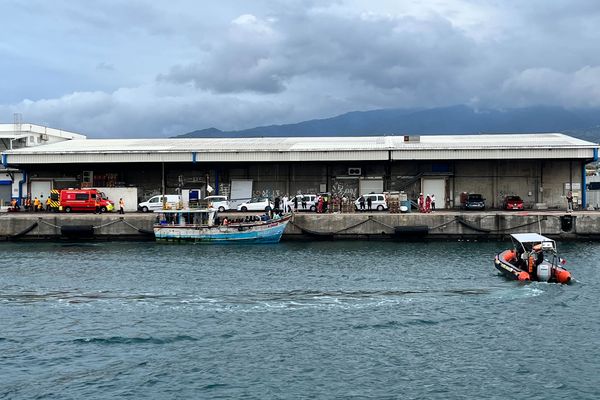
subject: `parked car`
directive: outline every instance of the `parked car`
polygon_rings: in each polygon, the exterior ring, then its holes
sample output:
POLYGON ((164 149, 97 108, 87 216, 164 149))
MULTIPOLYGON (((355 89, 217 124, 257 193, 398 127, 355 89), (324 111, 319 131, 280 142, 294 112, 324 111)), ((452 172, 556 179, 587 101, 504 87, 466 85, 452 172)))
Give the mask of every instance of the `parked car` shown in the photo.
POLYGON ((524 206, 523 201, 519 196, 511 195, 512 196, 507 196, 504 198, 503 205, 503 209, 508 210, 523 210, 524 206))
POLYGON ((218 209, 219 213, 230 209, 230 205, 227 196, 214 195, 212 196, 207 196, 204 200, 208 201, 209 207, 211 208, 218 209))
POLYGON ((368 210, 368 199, 370 198, 372 203, 371 204, 371 209, 381 211, 388 209, 386 198, 384 194, 368 193, 370 194, 365 194, 356 199, 354 203, 356 210, 361 210, 360 205, 362 199, 364 199, 365 208, 363 209, 368 210))
POLYGON ((480 194, 468 194, 465 199, 462 207, 468 210, 484 210, 485 208, 485 198, 480 194))
MULTIPOLYGON (((313 212, 316 211, 316 205, 317 195, 313 194, 299 194, 295 196, 298 200, 298 211, 306 211, 308 210, 313 212), (303 201, 305 202, 305 206, 303 208, 303 201)), ((294 198, 291 199, 292 206, 293 208, 293 204, 294 198)))
MULTIPOLYGON (((163 207, 163 195, 157 195, 152 197, 146 201, 138 204, 138 209, 144 212, 148 212, 152 211, 161 210, 163 207)), ((168 207, 172 208, 176 208, 181 201, 181 197, 178 195, 164 195, 166 198, 166 203, 168 207)))
POLYGON ((274 209, 274 204, 267 198, 255 198, 241 204, 237 208, 238 211, 268 211, 274 209))

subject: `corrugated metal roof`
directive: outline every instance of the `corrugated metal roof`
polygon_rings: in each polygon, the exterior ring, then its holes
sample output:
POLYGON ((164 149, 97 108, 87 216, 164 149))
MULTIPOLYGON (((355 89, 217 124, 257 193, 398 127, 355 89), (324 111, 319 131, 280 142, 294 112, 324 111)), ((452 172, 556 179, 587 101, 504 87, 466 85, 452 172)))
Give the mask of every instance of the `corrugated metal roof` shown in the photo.
POLYGON ((196 152, 196 161, 296 161, 373 160, 400 159, 470 159, 493 158, 540 158, 549 157, 548 151, 553 150, 552 158, 590 158, 599 145, 557 133, 544 134, 470 135, 436 135, 415 137, 415 141, 405 141, 403 136, 339 137, 233 138, 132 139, 93 139, 68 141, 6 152, 8 163, 47 163, 50 155, 55 156, 52 162, 58 163, 87 162, 128 162, 191 160, 196 152), (513 152, 506 154, 505 149, 519 150, 518 154, 513 152), (70 155, 70 157, 55 157, 58 155, 70 155))

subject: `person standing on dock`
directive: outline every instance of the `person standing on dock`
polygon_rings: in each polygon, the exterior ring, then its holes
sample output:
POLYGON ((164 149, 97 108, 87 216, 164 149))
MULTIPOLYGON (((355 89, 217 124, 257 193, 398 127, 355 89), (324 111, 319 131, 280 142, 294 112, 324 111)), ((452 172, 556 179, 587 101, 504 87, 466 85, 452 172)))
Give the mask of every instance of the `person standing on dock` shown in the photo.
POLYGON ((420 193, 418 199, 418 208, 421 213, 425 212, 425 208, 424 201, 423 193, 420 193))
POLYGON ((279 209, 280 205, 280 201, 281 201, 279 197, 277 196, 274 200, 274 211, 277 212, 278 212, 280 208, 279 209))
POLYGON ((120 197, 119 202, 119 214, 124 214, 124 211, 125 203, 122 197, 121 199, 120 197))
POLYGON ((430 195, 427 195, 425 201, 425 212, 427 213, 431 212, 431 199, 430 195))
POLYGON ((435 206, 435 194, 431 194, 431 211, 435 211, 436 207, 435 206))
POLYGON ((41 206, 40 201, 37 197, 37 196, 34 198, 33 205, 34 212, 38 212, 41 206))
POLYGON ((287 195, 288 194, 284 195, 282 199, 283 205, 283 212, 286 213, 290 212, 289 207, 289 199, 287 195))
POLYGON ((368 196, 367 199, 367 207, 369 211, 372 211, 372 196, 368 196))
POLYGON ((572 212, 573 210, 573 195, 571 191, 569 191, 566 196, 567 202, 567 212, 572 212))

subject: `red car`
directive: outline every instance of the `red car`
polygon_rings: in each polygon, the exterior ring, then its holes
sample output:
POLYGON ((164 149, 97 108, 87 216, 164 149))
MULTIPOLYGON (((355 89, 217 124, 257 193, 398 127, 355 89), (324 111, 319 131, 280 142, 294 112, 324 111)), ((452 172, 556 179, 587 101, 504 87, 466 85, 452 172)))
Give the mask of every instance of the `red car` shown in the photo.
POLYGON ((518 196, 506 196, 504 199, 503 205, 503 209, 508 210, 523 210, 524 208, 523 200, 518 196))

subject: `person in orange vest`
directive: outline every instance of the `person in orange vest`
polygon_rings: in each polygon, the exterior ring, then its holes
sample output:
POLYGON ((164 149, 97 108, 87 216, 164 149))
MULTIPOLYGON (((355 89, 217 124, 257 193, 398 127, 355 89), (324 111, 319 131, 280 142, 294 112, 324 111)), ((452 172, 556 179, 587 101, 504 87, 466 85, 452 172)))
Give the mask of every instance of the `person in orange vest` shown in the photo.
POLYGON ((40 211, 41 205, 41 203, 37 196, 34 199, 33 204, 33 208, 35 212, 36 212, 40 211))
POLYGON ((51 199, 49 196, 46 200, 45 204, 46 206, 46 211, 50 211, 51 209, 51 199))
POLYGON ((533 277, 537 277, 537 266, 543 262, 544 257, 541 244, 537 244, 533 246, 531 253, 529 253, 528 264, 527 262, 529 274, 533 277))
POLYGON ((514 265, 517 261, 517 256, 516 252, 512 249, 510 249, 503 255, 504 260, 514 265))
POLYGON ((12 199, 11 202, 11 206, 10 211, 19 211, 20 209, 19 205, 18 204, 16 199, 12 199))

